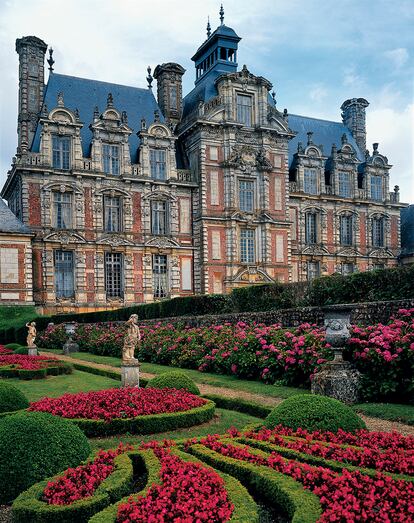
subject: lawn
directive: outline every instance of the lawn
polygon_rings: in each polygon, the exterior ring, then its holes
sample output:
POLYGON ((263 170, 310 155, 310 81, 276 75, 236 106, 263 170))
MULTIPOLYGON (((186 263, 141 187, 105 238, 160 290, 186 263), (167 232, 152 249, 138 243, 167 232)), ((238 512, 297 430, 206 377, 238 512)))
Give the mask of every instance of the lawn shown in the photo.
POLYGON ((159 440, 161 441, 165 439, 172 440, 205 436, 209 434, 221 434, 227 431, 230 427, 234 427, 238 429, 243 429, 246 425, 264 421, 257 418, 243 413, 222 409, 216 409, 216 414, 212 421, 200 425, 168 432, 141 436, 136 436, 122 435, 105 438, 93 438, 89 440, 93 451, 100 449, 107 449, 116 447, 120 441, 136 445, 143 441, 159 440))
POLYGON ((12 384, 21 390, 31 402, 46 396, 55 397, 68 393, 76 393, 82 391, 96 390, 119 387, 120 382, 109 378, 75 370, 71 375, 50 376, 46 379, 38 380, 20 380, 15 378, 1 379, 12 384))
POLYGON ((414 405, 395 404, 385 403, 366 403, 354 405, 354 409, 358 412, 368 416, 375 417, 387 420, 401 422, 410 425, 414 425, 414 405))
MULTIPOLYGON (((230 388, 234 390, 238 390, 255 394, 265 395, 284 399, 296 394, 303 392, 303 389, 276 384, 270 385, 257 381, 241 379, 233 376, 220 375, 211 373, 205 373, 191 369, 184 369, 144 362, 141 362, 141 372, 146 373, 157 374, 172 370, 182 370, 198 384, 204 384, 216 387, 230 388)), ((121 358, 96 355, 84 352, 74 352, 71 357, 89 362, 105 364, 115 367, 121 367, 121 358)), ((49 351, 59 354, 63 351, 59 350, 49 351)))

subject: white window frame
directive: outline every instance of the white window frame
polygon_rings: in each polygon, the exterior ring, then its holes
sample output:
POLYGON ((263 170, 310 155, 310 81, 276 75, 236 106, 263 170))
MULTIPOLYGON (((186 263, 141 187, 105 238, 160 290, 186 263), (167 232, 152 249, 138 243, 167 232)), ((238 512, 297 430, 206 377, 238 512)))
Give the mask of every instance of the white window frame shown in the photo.
POLYGON ((253 229, 240 229, 240 259, 241 263, 248 264, 254 264, 256 260, 256 231, 253 229))

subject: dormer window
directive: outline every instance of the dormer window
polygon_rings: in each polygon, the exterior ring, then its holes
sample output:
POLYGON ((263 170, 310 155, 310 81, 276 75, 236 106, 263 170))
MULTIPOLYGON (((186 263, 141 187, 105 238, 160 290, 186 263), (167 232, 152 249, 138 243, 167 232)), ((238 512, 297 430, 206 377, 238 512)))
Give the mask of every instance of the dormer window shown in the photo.
POLYGON ((162 180, 166 180, 166 151, 162 149, 150 149, 150 167, 151 177, 155 179, 162 180))
POLYGON ((120 175, 119 152, 119 146, 115 145, 103 144, 102 147, 103 171, 107 174, 116 175, 120 175))
POLYGON ((252 105, 253 107, 252 97, 248 95, 237 94, 237 121, 247 127, 252 127, 252 105))
POLYGON ((349 198, 352 197, 351 188, 351 177, 350 173, 344 172, 339 172, 338 175, 338 195, 345 198, 349 198))
POLYGON ((54 169, 69 170, 70 168, 70 137, 66 136, 61 136, 53 135, 52 140, 52 164, 54 169))
POLYGON ((317 173, 315 169, 305 169, 304 172, 304 192, 308 193, 309 194, 316 195, 318 191, 317 190, 317 173))
POLYGON ((383 198, 383 192, 382 177, 377 175, 372 175, 371 178, 371 198, 374 200, 381 201, 383 198))

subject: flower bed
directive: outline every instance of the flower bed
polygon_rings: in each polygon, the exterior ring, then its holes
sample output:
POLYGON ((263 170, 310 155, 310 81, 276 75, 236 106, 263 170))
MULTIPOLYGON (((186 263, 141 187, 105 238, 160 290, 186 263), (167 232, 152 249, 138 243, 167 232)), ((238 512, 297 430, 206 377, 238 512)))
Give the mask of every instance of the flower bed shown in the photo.
POLYGON ((7 348, 3 345, 0 345, 0 356, 13 354, 13 350, 7 348))
POLYGON ((103 390, 72 394, 66 394, 58 398, 44 398, 31 404, 29 410, 34 411, 48 412, 54 415, 72 419, 89 436, 127 432, 143 434, 175 429, 181 427, 189 426, 210 420, 214 414, 214 403, 184 391, 175 389, 129 388, 103 390))
MULTIPOLYGON (((315 325, 303 324, 293 329, 285 329, 276 324, 269 326, 239 322, 235 325, 227 324, 196 328, 178 327, 171 324, 150 326, 142 326, 142 341, 138 355, 141 360, 167 365, 261 380, 269 384, 279 380, 288 385, 308 386, 314 374, 326 360, 332 358, 331 348, 326 344, 324 331, 315 325)), ((414 384, 412 378, 414 371, 414 309, 402 310, 386 325, 377 325, 364 328, 353 326, 346 354, 363 374, 362 393, 363 399, 382 398, 404 401, 414 397, 414 384)), ((124 325, 108 323, 106 324, 78 325, 76 332, 76 340, 82 350, 104 355, 121 356, 124 325)), ((61 346, 64 339, 63 327, 58 325, 47 329, 40 337, 43 346, 61 346)))
POLYGON ((48 375, 68 374, 72 372, 73 368, 70 364, 58 360, 58 359, 51 356, 31 356, 19 354, 8 354, 2 353, 0 356, 0 377, 18 377, 21 379, 37 379, 44 378, 48 375))

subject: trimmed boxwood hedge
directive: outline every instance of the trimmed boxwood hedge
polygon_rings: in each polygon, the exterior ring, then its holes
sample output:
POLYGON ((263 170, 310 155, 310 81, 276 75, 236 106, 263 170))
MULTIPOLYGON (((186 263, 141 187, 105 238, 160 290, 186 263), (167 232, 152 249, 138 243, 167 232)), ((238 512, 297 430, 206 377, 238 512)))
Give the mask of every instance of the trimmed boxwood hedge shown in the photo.
POLYGON ((17 497, 12 506, 12 515, 14 523, 53 523, 57 521, 61 523, 70 523, 74 521, 82 523, 86 523, 93 515, 102 510, 107 506, 125 496, 131 489, 133 482, 133 466, 130 457, 126 454, 121 454, 115 458, 114 463, 115 469, 98 487, 93 495, 74 502, 69 505, 52 505, 42 500, 43 492, 49 481, 53 481, 62 476, 63 472, 53 477, 37 483, 17 497))
POLYGON ((147 387, 160 389, 165 388, 179 389, 183 389, 195 395, 200 395, 200 391, 196 384, 190 377, 183 372, 179 371, 169 371, 157 375, 148 381, 147 387))
MULTIPOLYGON (((215 468, 224 472, 236 478, 254 494, 264 498, 271 506, 282 509, 293 523, 315 523, 321 515, 322 511, 319 499, 312 493, 304 489, 300 483, 287 476, 263 466, 259 466, 222 455, 199 444, 189 446, 189 452, 215 468)), ((266 455, 260 451, 253 451, 260 455, 266 455)))
POLYGON ((264 425, 271 430, 280 424, 295 430, 299 428, 305 429, 312 432, 318 430, 336 432, 340 429, 349 432, 354 432, 358 429, 367 428, 362 419, 354 412, 352 408, 335 399, 323 396, 311 394, 297 394, 286 399, 280 404, 275 407, 265 420, 264 425))
POLYGON ((201 424, 211 420, 213 418, 215 410, 215 403, 206 399, 206 404, 186 411, 159 414, 145 415, 127 419, 116 418, 109 421, 84 419, 70 419, 75 424, 89 437, 98 437, 124 433, 137 434, 152 434, 169 431, 201 424))
POLYGON ((269 415, 273 408, 271 407, 246 400, 238 398, 234 398, 213 394, 204 394, 203 397, 210 400, 215 401, 216 407, 235 411, 243 413, 248 414, 255 417, 264 419, 269 415))
POLYGON ((23 411, 16 414, 4 417, 0 422, 0 504, 8 503, 30 486, 44 478, 67 468, 76 466, 90 454, 90 446, 87 439, 80 429, 68 420, 44 413, 23 411))
POLYGON ((29 407, 29 402, 25 395, 16 387, 8 382, 4 382, 0 381, 0 413, 15 411, 22 409, 25 409, 29 407))
POLYGON ((59 362, 57 365, 44 368, 36 369, 20 369, 13 366, 6 366, 0 367, 0 377, 9 378, 17 378, 25 380, 38 379, 45 379, 48 375, 53 376, 64 374, 71 374, 73 371, 73 365, 69 363, 63 362, 59 362))

